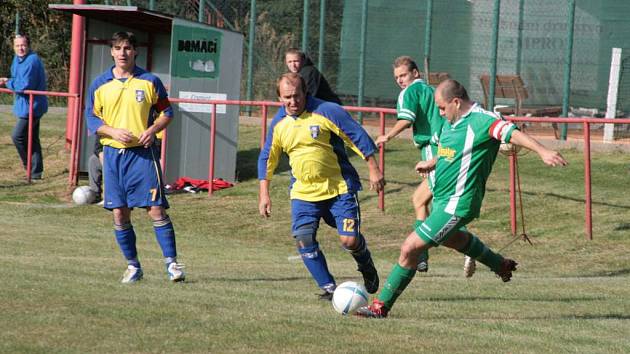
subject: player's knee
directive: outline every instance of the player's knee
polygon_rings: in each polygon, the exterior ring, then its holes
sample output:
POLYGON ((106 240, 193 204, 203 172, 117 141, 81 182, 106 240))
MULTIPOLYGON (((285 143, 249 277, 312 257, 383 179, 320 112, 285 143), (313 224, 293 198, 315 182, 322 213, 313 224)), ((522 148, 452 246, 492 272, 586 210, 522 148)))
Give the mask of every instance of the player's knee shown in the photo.
POLYGON ((342 247, 346 250, 351 251, 357 249, 360 244, 361 243, 359 237, 361 236, 341 236, 340 239, 342 247))
POLYGON ((318 226, 316 223, 306 224, 301 226, 296 229, 293 236, 295 240, 296 244, 298 248, 307 248, 311 247, 316 244, 316 237, 318 226))
POLYGON ((118 208, 113 210, 113 214, 114 224, 122 225, 123 224, 130 223, 130 214, 124 209, 118 209, 118 208))
POLYGON ((165 211, 161 206, 156 206, 158 207, 153 206, 155 207, 150 207, 146 210, 150 218, 155 221, 156 220, 161 220, 165 218, 169 218, 165 211))

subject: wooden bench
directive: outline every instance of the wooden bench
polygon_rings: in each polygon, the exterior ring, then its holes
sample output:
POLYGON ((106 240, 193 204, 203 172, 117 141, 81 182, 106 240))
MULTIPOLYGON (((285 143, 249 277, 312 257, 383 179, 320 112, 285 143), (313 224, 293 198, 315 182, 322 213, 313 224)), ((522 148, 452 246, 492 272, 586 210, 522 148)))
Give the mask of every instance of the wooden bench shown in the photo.
MULTIPOLYGON (((495 98, 510 99, 514 100, 514 105, 506 107, 496 107, 496 111, 505 115, 527 116, 544 117, 556 117, 560 115, 562 111, 562 106, 534 107, 524 107, 523 103, 529 96, 527 88, 520 75, 496 75, 495 88, 495 98)), ((484 74, 480 76, 480 80, 484 96, 484 107, 489 110, 493 110, 493 107, 488 107, 490 79, 488 74, 484 74)), ((558 138, 557 124, 552 124, 556 138, 558 138)))
POLYGON ((428 81, 429 85, 434 86, 434 87, 441 83, 443 81, 450 79, 450 75, 446 72, 430 72, 429 75, 429 79, 428 81))

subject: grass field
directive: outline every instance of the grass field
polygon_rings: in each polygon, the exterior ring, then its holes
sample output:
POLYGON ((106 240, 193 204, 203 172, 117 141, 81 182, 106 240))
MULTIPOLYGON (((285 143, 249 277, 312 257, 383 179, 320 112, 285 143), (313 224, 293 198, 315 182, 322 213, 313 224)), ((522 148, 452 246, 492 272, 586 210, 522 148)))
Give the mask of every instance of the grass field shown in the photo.
MULTIPOLYGON (((47 115, 41 125, 46 169, 44 181, 27 186, 10 135, 14 117, 0 112, 0 245, 1 287, 0 352, 82 353, 91 352, 334 353, 399 353, 420 352, 521 353, 564 352, 595 353, 630 352, 630 203, 627 196, 628 155, 593 153, 594 241, 584 240, 583 164, 581 152, 562 151, 571 163, 567 168, 548 169, 532 154, 521 156, 520 165, 527 231, 535 246, 518 241, 503 252, 521 263, 511 283, 503 283, 486 269, 480 269, 471 280, 462 277, 462 256, 444 248, 432 251, 430 272, 416 277, 386 320, 367 320, 337 315, 330 304, 316 299, 317 288, 300 262, 289 258, 296 254, 290 235, 286 168, 272 181, 273 217, 262 221, 257 212, 255 165, 259 128, 241 126, 238 161, 240 183, 213 195, 173 194, 170 213, 176 229, 180 260, 187 265, 188 280, 182 284, 169 284, 148 218, 136 209, 133 217, 146 279, 131 286, 118 283, 126 265, 113 238, 110 214, 97 206, 76 207, 69 202, 67 184, 67 154, 63 148, 65 116, 47 115)), ((410 169, 417 153, 407 140, 394 140, 387 148, 387 189, 385 214, 378 210, 376 195, 368 191, 361 193, 364 228, 383 281, 397 258, 398 247, 414 221, 409 200, 417 179, 410 169)), ((500 155, 490 180, 481 218, 469 227, 496 250, 509 242, 507 159, 500 155)), ((342 251, 332 229, 322 227, 319 238, 337 281, 360 280, 351 257, 342 251)), ((363 162, 353 159, 362 176, 368 176, 363 162)))

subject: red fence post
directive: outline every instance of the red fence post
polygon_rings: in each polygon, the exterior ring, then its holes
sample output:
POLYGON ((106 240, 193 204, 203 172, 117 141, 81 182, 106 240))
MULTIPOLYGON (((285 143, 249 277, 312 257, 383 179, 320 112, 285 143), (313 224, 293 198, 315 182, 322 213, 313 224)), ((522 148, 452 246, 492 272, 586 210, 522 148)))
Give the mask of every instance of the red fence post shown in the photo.
POLYGON ((510 210, 511 228, 512 234, 514 237, 517 233, 516 203, 516 190, 515 186, 516 174, 516 154, 509 155, 509 181, 510 203, 510 210))
MULTIPOLYGON (((379 151, 379 165, 381 169, 384 178, 385 176, 385 163, 384 150, 385 144, 381 144, 379 151)), ((385 135, 385 113, 382 111, 379 112, 380 116, 379 118, 380 128, 380 135, 385 135)), ((378 201, 378 208, 382 211, 384 211, 384 189, 379 192, 378 201)))
POLYGON ((262 110, 261 125, 262 123, 261 131, 260 148, 262 149, 264 146, 266 140, 267 130, 267 120, 268 108, 266 104, 262 104, 262 110))
POLYGON ((31 93, 29 93, 29 107, 28 128, 27 151, 27 183, 31 183, 32 172, 31 174, 32 164, 32 150, 33 128, 33 123, 34 95, 31 93))
POLYGON ((211 126, 211 137, 210 146, 209 169, 209 185, 208 196, 212 196, 213 191, 214 169, 215 144, 216 132, 216 103, 212 103, 211 126))
POLYGON ((166 127, 162 132, 162 136, 160 150, 160 161, 162 173, 163 179, 165 175, 166 155, 167 133, 167 131, 166 127))
POLYGON ((586 120, 583 124, 584 144, 584 158, 585 178, 585 219, 586 237, 589 241, 593 239, 592 230, 591 188, 591 165, 590 142, 590 125, 586 120))

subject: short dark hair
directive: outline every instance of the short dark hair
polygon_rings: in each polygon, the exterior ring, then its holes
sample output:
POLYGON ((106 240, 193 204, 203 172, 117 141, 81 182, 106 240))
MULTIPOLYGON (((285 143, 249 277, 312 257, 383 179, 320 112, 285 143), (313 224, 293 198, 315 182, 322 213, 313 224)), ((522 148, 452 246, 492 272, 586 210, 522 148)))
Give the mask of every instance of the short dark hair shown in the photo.
POLYGON ((307 91, 306 90, 306 85, 304 79, 297 73, 285 73, 278 78, 276 82, 276 91, 279 98, 280 94, 280 90, 279 92, 280 84, 285 80, 295 85, 299 82, 301 89, 302 92, 306 95, 307 91))
POLYGON ((26 41, 27 46, 31 47, 30 46, 30 37, 26 34, 16 34, 13 39, 13 40, 21 38, 24 38, 26 41))
POLYGON ((415 70, 419 71, 419 69, 415 61, 409 56, 401 56, 397 58, 396 58, 393 63, 393 68, 395 69, 401 66, 406 66, 410 72, 411 71, 415 70))
POLYGON ((135 50, 137 45, 137 40, 135 35, 131 32, 120 31, 113 34, 111 39, 110 42, 110 47, 114 48, 114 45, 123 41, 127 41, 135 50))
POLYGON ((467 91, 463 85, 457 81, 452 79, 447 79, 438 85, 438 89, 443 99, 448 102, 452 101, 454 98, 458 98, 464 101, 470 101, 467 91))
POLYGON ((293 47, 291 47, 285 51, 285 59, 288 54, 295 54, 299 56, 301 60, 305 60, 306 56, 306 54, 297 48, 293 47))

